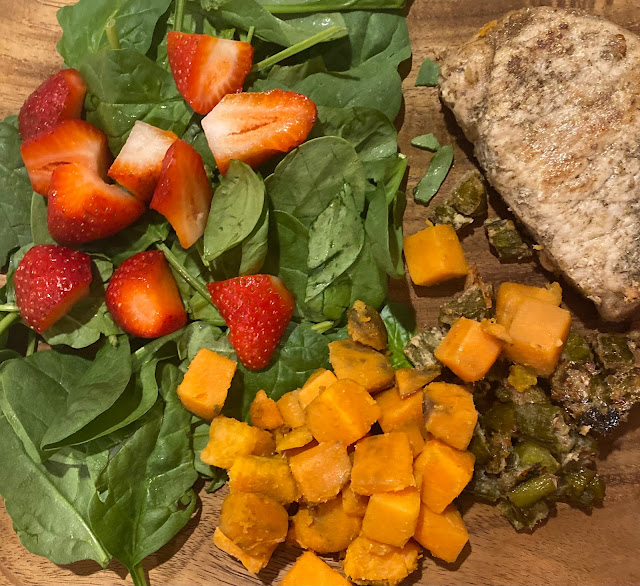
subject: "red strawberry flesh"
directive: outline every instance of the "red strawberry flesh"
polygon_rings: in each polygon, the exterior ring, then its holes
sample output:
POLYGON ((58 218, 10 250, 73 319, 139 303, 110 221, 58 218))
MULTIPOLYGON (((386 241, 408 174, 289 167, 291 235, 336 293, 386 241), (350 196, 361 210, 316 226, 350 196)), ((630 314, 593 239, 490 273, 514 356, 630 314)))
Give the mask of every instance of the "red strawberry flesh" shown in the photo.
POLYGON ((19 264, 13 278, 18 308, 23 321, 39 333, 44 332, 70 310, 75 303, 88 295, 92 278, 90 257, 85 253, 57 245, 36 245, 27 252, 19 264))
POLYGON ((114 272, 109 282, 105 297, 107 308, 115 321, 121 328, 132 335, 147 338, 158 337, 172 333, 185 325, 187 318, 176 282, 162 251, 148 251, 136 254, 124 261, 114 272))
POLYGON ((258 370, 267 366, 291 319, 295 308, 295 300, 279 278, 269 275, 251 275, 207 284, 213 302, 229 328, 229 339, 240 361, 250 370, 258 370))

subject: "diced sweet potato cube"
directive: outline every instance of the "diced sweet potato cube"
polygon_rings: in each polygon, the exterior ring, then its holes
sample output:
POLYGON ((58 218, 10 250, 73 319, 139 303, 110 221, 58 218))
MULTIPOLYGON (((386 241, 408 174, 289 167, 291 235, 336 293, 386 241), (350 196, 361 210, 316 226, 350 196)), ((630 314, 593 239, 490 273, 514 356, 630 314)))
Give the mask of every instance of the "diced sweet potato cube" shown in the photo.
POLYGON ((296 501, 300 498, 300 492, 294 479, 286 459, 279 457, 242 456, 236 459, 229 471, 229 486, 230 492, 250 492, 264 494, 283 504, 287 504, 296 501))
POLYGON ((548 376, 554 372, 570 330, 571 314, 566 310, 536 299, 525 299, 520 303, 509 328, 511 343, 505 346, 505 356, 512 361, 527 366, 537 375, 548 376))
POLYGON ((362 518, 365 514, 369 498, 368 496, 356 494, 351 487, 350 483, 342 490, 342 504, 346 514, 362 518))
POLYGON ((289 463, 295 479, 306 501, 310 503, 318 503, 325 502, 336 496, 348 481, 351 470, 351 462, 345 446, 341 441, 321 443, 289 458, 289 463))
POLYGON ((449 563, 455 562, 468 540, 468 533, 461 516, 454 504, 450 505, 440 514, 432 512, 427 506, 423 505, 420 512, 414 538, 419 543, 435 557, 439 558, 449 563))
POLYGON ((250 413, 251 423, 255 426, 267 430, 273 430, 283 425, 284 421, 275 401, 267 396, 264 390, 259 390, 250 406, 250 413))
POLYGON ((465 382, 474 382, 483 378, 498 358, 503 346, 502 342, 484 331, 479 322, 462 317, 455 321, 451 328, 435 351, 435 357, 465 382))
POLYGON ((504 325, 508 330, 518 309, 521 302, 525 299, 535 299, 555 306, 559 306, 562 300, 562 291, 558 283, 554 283, 545 288, 531 286, 515 283, 506 282, 501 284, 498 290, 496 298, 496 319, 498 323, 504 325))
POLYGON ((345 550, 349 544, 360 532, 362 521, 360 517, 348 515, 344 510, 341 495, 325 502, 312 507, 302 506, 293 518, 294 534, 297 544, 304 549, 309 549, 317 553, 335 553, 345 550))
POLYGON ((298 399, 301 405, 304 409, 324 390, 336 382, 337 378, 333 372, 325 369, 319 369, 311 375, 307 381, 298 392, 298 399))
POLYGON ((450 225, 440 224, 425 229, 419 232, 404 238, 404 253, 409 273, 414 284, 422 286, 429 286, 467 275, 469 270, 460 241, 454 228, 450 225))
POLYGON ((214 532, 213 541, 216 546, 221 550, 239 560, 249 572, 256 574, 264 568, 268 563, 272 553, 267 553, 255 556, 250 555, 238 546, 223 533, 220 528, 216 528, 214 532))
POLYGON ((405 398, 421 389, 433 380, 438 376, 438 371, 434 370, 427 370, 412 368, 400 368, 395 371, 395 385, 401 397, 405 398))
POLYGON ((422 476, 421 493, 422 502, 428 506, 433 512, 440 513, 457 497, 472 478, 475 460, 471 452, 457 450, 435 438, 427 441, 421 453, 416 460, 415 464, 418 476, 422 476))
POLYGON ((419 515, 421 502, 419 489, 411 487, 400 491, 373 494, 370 498, 362 524, 362 534, 372 540, 402 548, 413 535, 419 515))
POLYGON ((229 358, 220 355, 205 348, 201 348, 191 362, 181 384, 177 387, 177 393, 184 407, 189 411, 204 419, 212 420, 220 412, 225 402, 230 385, 236 370, 237 363, 229 358))
POLYGON ((356 382, 346 379, 337 381, 321 393, 306 408, 306 424, 316 440, 320 442, 341 441, 346 445, 350 445, 365 435, 380 416, 380 409, 376 402, 366 390, 356 382))
POLYGON ((224 499, 221 509, 219 524, 220 531, 245 552, 254 557, 270 556, 279 543, 285 540, 288 528, 288 515, 286 509, 278 502, 265 495, 254 493, 231 493, 224 499))
POLYGON ((290 429, 286 427, 275 430, 274 435, 275 435, 276 449, 279 452, 301 448, 308 445, 314 440, 313 436, 307 426, 304 425, 293 429, 290 429))
POLYGON ((298 391, 296 390, 284 394, 276 403, 284 422, 284 424, 292 428, 300 427, 305 424, 305 417, 304 410, 298 398, 298 391))
POLYGON ((388 337, 386 327, 380 315, 375 309, 370 307, 358 299, 348 313, 348 318, 347 327, 349 338, 354 341, 370 347, 380 351, 387 349, 388 337))
POLYGON ((406 434, 398 432, 393 432, 364 438, 355 445, 354 461, 351 477, 351 487, 356 494, 371 495, 375 493, 401 490, 410 486, 415 486, 415 480, 413 474, 413 454, 409 440, 406 434))
POLYGON ((421 453, 425 443, 425 439, 428 435, 425 430, 424 422, 409 421, 394 429, 394 431, 405 433, 409 439, 414 459, 421 453))
POLYGON ((424 423, 423 406, 423 399, 421 394, 414 394, 404 398, 401 397, 396 387, 394 387, 377 394, 375 399, 381 410, 381 414, 378 421, 383 431, 386 432, 394 431, 408 422, 424 423))
POLYGON ((313 552, 306 551, 299 557, 280 583, 280 586, 351 586, 351 583, 338 572, 317 556, 313 552))
POLYGON ((417 543, 410 541, 402 548, 380 543, 369 539, 363 536, 359 536, 351 543, 347 549, 343 564, 347 577, 358 584, 367 584, 372 583, 393 586, 399 584, 418 567, 418 561, 421 556, 421 548, 417 543))
POLYGON ((275 445, 272 435, 267 431, 251 426, 244 422, 222 416, 218 416, 212 421, 209 433, 209 442, 201 454, 202 461, 208 464, 229 470, 237 457, 251 455, 271 455, 274 451, 275 445))
POLYGON ((389 388, 394 382, 394 371, 387 356, 371 348, 349 340, 341 340, 329 343, 330 362, 338 379, 350 379, 362 385, 368 392, 373 393, 389 388))
POLYGON ((460 450, 466 450, 472 437, 478 418, 478 414, 473 401, 473 395, 463 386, 438 382, 429 384, 424 390, 425 422, 427 431, 451 446, 460 450))

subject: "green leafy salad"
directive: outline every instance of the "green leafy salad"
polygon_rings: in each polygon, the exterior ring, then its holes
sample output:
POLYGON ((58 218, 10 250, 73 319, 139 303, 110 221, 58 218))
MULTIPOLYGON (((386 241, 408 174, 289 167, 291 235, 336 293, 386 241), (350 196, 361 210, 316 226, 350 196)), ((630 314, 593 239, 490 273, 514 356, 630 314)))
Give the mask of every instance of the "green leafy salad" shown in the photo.
POLYGON ((171 540, 193 515, 198 499, 193 487, 200 476, 210 479, 208 491, 224 483, 224 472, 200 462, 199 454, 207 440, 208 423, 185 411, 175 391, 190 361, 202 347, 234 358, 226 327, 207 292, 206 283, 258 272, 279 276, 297 300, 294 316, 269 366, 256 372, 239 364, 223 413, 246 421, 253 396, 262 388, 273 399, 302 385, 315 369, 328 366, 328 342, 344 337, 345 312, 357 298, 378 309, 386 302, 388 277, 402 277, 402 218, 406 199, 400 188, 408 162, 398 151, 395 121, 403 101, 398 66, 412 55, 401 0, 81 0, 57 13, 63 34, 57 48, 67 66, 77 69, 86 83, 85 119, 106 133, 112 155, 119 154, 136 120, 176 133, 201 155, 215 194, 204 234, 191 248, 183 249, 166 219, 152 209, 116 236, 76 247, 92 255, 91 293, 39 337, 19 320, 13 276, 21 259, 33 245, 54 243, 47 227, 47 199, 34 191, 20 154, 21 140, 15 115, 0 122, 0 262, 6 269, 7 282, 0 290, 0 494, 22 544, 29 550, 62 565, 90 558, 105 568, 113 558, 125 564, 136 584, 146 583, 140 562, 171 540), (220 175, 201 126, 202 116, 193 112, 176 87, 167 58, 167 33, 173 30, 251 42, 255 63, 243 90, 261 92, 277 88, 307 95, 318 107, 318 120, 303 145, 254 169, 234 162, 225 176, 220 175), (152 341, 123 333, 105 307, 105 290, 115 268, 132 255, 145 250, 161 250, 172 267, 190 322, 180 330, 152 341), (35 350, 44 340, 51 348, 35 350))

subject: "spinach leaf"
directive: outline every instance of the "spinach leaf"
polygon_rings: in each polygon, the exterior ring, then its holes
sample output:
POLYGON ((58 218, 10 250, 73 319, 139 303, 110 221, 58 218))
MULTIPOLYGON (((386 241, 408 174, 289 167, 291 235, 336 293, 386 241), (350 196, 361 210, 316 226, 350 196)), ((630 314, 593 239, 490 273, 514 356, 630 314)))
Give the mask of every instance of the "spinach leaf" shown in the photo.
POLYGON ((432 159, 428 169, 423 177, 413 190, 413 194, 416 201, 427 204, 437 193, 449 172, 453 163, 453 148, 447 145, 440 147, 432 159))
POLYGON ((416 333, 416 325, 414 312, 409 306, 399 303, 390 301, 385 305, 380 314, 386 326, 388 335, 388 347, 390 351, 390 359, 392 366, 396 369, 412 366, 404 354, 404 349, 408 342, 416 333))
POLYGON ((47 223, 47 203, 45 198, 38 193, 34 192, 32 196, 31 205, 31 214, 30 221, 32 240, 34 244, 57 244, 49 233, 47 223))
POLYGON ((3 211, 0 215, 0 266, 4 266, 10 252, 31 242, 30 211, 32 195, 33 193, 28 175, 20 154, 21 139, 17 127, 17 116, 9 116, 0 123, 0 207, 3 211))
POLYGON ((135 372, 140 372, 144 366, 163 359, 170 358, 176 355, 176 349, 171 345, 178 342, 183 334, 185 328, 181 328, 180 330, 156 339, 138 348, 132 355, 132 370, 135 372))
POLYGON ((402 247, 402 214, 404 210, 404 195, 400 192, 393 201, 396 205, 392 205, 390 210, 387 201, 385 189, 379 186, 369 204, 365 224, 365 228, 371 243, 372 248, 371 252, 381 270, 393 278, 399 278, 403 276, 404 270, 401 253, 402 247))
POLYGON ((421 65, 415 84, 417 86, 437 87, 439 79, 440 66, 429 58, 426 58, 421 65))
POLYGON ((184 363, 185 369, 192 360, 193 360, 200 349, 205 348, 227 357, 235 359, 235 355, 232 346, 220 328, 216 327, 202 321, 191 322, 184 330, 178 342, 178 356, 184 363))
POLYGON ((113 30, 122 49, 132 49, 144 55, 151 45, 153 32, 157 22, 170 6, 172 0, 80 0, 74 5, 61 7, 57 14, 58 21, 63 31, 62 37, 58 43, 57 50, 69 67, 78 67, 88 54, 95 54, 101 49, 111 45, 108 36, 109 27, 113 30))
POLYGON ((212 202, 204 235, 204 259, 208 262, 213 261, 223 253, 245 240, 252 232, 262 215, 265 199, 265 184, 248 165, 239 161, 232 161, 227 173, 222 179, 220 185, 216 190, 212 202))
POLYGON ((240 275, 255 274, 260 271, 265 261, 268 250, 268 244, 269 222, 270 216, 268 206, 265 199, 262 213, 252 232, 241 244, 241 261, 238 273, 240 275))
POLYGON ((314 12, 352 10, 371 10, 400 9, 404 8, 406 0, 257 0, 265 9, 274 14, 314 12))
POLYGON ((415 147, 435 152, 439 150, 441 146, 434 134, 430 133, 429 134, 421 135, 416 137, 411 140, 411 145, 415 147))

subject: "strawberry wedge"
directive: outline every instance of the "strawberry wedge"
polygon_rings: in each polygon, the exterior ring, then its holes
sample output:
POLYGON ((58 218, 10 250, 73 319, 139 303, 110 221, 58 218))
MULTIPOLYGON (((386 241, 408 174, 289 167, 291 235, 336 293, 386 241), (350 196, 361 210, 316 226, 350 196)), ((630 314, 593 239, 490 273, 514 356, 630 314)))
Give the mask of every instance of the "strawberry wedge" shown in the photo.
POLYGON ((203 234, 208 216, 212 197, 212 188, 204 167, 201 156, 186 141, 178 140, 168 150, 163 161, 160 179, 153 195, 150 207, 165 216, 175 230, 181 246, 186 249, 195 243, 203 234))
POLYGON ((78 244, 112 236, 138 219, 146 209, 143 203, 118 186, 106 184, 95 171, 77 164, 68 164, 57 167, 52 176, 47 215, 47 223, 50 234, 60 244, 78 244))
POLYGON ((27 140, 65 120, 80 119, 87 87, 79 72, 74 69, 64 69, 47 78, 25 101, 19 113, 18 120, 19 131, 23 140, 27 140))
POLYGON ((88 122, 80 120, 66 120, 53 127, 43 131, 36 136, 22 143, 20 150, 34 191, 44 196, 48 195, 52 173, 60 165, 70 163, 76 163, 92 170, 104 179, 111 161, 111 154, 108 147, 106 134, 88 122))
POLYGON ((300 145, 308 136, 316 120, 317 112, 315 104, 306 96, 292 92, 275 89, 264 93, 247 93, 228 95, 202 120, 202 126, 220 172, 226 174, 231 159, 241 160, 254 168, 279 153, 285 153, 300 145))
POLYGON ((217 38, 201 34, 190 34, 173 31, 167 34, 167 50, 169 62, 177 88, 188 103, 197 113, 206 114, 227 94, 241 91, 246 77, 251 70, 253 58, 253 48, 249 43, 217 38))
POLYGON ((179 137, 171 131, 166 131, 140 121, 136 121, 123 147, 109 170, 108 175, 145 203, 149 202, 160 177, 163 159, 168 149, 179 137))

